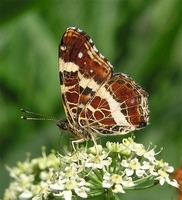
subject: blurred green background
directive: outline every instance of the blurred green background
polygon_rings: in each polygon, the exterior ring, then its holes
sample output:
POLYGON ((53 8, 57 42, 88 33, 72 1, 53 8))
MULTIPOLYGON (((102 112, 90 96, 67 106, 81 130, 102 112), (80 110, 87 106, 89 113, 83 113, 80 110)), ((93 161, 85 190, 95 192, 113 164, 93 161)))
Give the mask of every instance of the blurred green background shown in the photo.
MULTIPOLYGON (((1 188, 0 193, 0 199, 6 186, 7 188, 10 181, 4 165, 14 166, 18 160, 24 160, 27 152, 31 152, 32 157, 40 155, 40 149, 44 144, 48 151, 53 148, 59 151, 70 141, 65 134, 61 135, 54 122, 46 121, 24 121, 20 119, 20 108, 25 108, 29 110, 53 116, 58 119, 65 119, 62 103, 61 104, 58 70, 58 48, 62 35, 67 27, 72 26, 78 27, 90 35, 99 51, 115 66, 115 72, 122 72, 129 75, 149 92, 150 124, 147 128, 135 132, 137 142, 143 143, 147 146, 150 142, 164 149, 158 158, 162 158, 176 169, 181 165, 182 147, 182 111, 181 107, 182 99, 182 25, 182 0, 86 0, 34 1, 3 0, 0 5, 1 9, 0 14, 0 78, 1 82, 0 109, 0 142, 1 152, 0 175, 1 188)), ((159 186, 143 191, 134 191, 126 193, 121 199, 128 200, 135 199, 160 200, 177 199, 176 190, 166 185, 163 187, 159 186)), ((121 140, 119 136, 113 140, 121 140)))

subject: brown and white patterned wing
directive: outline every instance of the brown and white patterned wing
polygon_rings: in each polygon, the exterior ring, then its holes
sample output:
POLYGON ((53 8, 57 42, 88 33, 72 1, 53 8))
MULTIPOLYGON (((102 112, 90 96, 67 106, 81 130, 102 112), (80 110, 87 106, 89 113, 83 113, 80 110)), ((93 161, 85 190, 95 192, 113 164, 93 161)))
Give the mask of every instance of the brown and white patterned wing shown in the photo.
POLYGON ((101 85, 107 81, 112 75, 112 67, 110 63, 99 53, 92 41, 88 35, 79 29, 75 28, 68 28, 64 34, 61 43, 59 47, 59 70, 62 98, 67 118, 70 124, 78 124, 78 118, 81 111, 95 94, 101 85))
POLYGON ((144 90, 129 77, 126 75, 121 73, 119 74, 115 74, 103 85, 99 88, 94 97, 87 105, 85 109, 80 113, 80 123, 88 127, 94 131, 99 133, 106 134, 125 134, 131 131, 144 127, 148 124, 149 116, 147 97, 148 95, 144 90))

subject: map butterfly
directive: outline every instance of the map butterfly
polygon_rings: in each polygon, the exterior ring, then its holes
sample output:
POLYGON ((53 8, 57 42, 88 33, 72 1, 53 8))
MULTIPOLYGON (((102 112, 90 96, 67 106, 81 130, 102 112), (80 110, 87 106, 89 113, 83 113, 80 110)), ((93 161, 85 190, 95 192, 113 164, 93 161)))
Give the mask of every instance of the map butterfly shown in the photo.
POLYGON ((140 129, 144 127, 148 124, 149 119, 148 102, 147 98, 148 96, 147 92, 128 76, 122 73, 117 73, 113 74, 113 68, 109 61, 98 51, 90 37, 86 33, 79 29, 74 27, 69 27, 63 35, 61 43, 59 46, 59 71, 62 99, 67 120, 63 121, 60 121, 58 125, 61 129, 70 131, 81 141, 95 138, 95 135, 101 134, 108 135, 126 134, 132 131, 140 129))

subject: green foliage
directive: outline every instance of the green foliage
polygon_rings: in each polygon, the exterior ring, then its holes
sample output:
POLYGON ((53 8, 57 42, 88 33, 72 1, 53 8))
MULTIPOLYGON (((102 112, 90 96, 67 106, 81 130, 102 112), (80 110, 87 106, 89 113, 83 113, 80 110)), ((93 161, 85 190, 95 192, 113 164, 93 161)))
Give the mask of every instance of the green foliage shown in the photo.
MULTIPOLYGON (((0 176, 3 180, 1 184, 1 195, 8 184, 8 178, 7 173, 4 169, 4 164, 15 165, 16 161, 23 159, 26 152, 30 152, 35 156, 39 154, 40 146, 45 145, 47 149, 52 148, 60 150, 66 148, 69 140, 65 134, 60 137, 60 133, 54 122, 42 122, 24 121, 20 120, 20 108, 25 108, 29 110, 54 116, 59 119, 65 118, 60 95, 58 69, 58 55, 57 50, 62 35, 66 28, 70 26, 75 26, 85 31, 91 36, 97 47, 111 62, 115 67, 115 72, 122 72, 128 74, 141 85, 146 89, 149 94, 149 107, 151 112, 150 125, 142 131, 135 132, 138 140, 146 144, 150 141, 158 146, 163 146, 164 150, 161 156, 173 166, 177 168, 180 164, 180 145, 182 144, 181 107, 181 70, 182 62, 181 58, 182 46, 182 33, 181 24, 182 14, 181 0, 102 0, 98 1, 94 0, 88 0, 34 1, 4 0, 1 4, 0 41, 0 75, 1 91, 0 102, 1 108, 0 117, 1 139, 0 137, 1 153, 1 172, 0 176)), ((175 190, 166 190, 163 188, 155 188, 141 192, 139 191, 132 192, 126 195, 125 199, 166 199, 175 198, 175 190)), ((104 139, 114 140, 110 136, 104 139)), ((113 138, 118 141, 118 136, 113 138)))

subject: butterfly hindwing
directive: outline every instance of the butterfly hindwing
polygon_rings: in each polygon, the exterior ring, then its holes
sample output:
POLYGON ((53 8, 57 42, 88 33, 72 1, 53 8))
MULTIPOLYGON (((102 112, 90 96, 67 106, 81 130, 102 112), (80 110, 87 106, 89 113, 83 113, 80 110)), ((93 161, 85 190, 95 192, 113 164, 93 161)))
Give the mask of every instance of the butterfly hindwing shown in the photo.
POLYGON ((129 77, 124 74, 120 73, 121 74, 115 74, 104 84, 99 88, 95 95, 92 99, 82 111, 80 115, 80 120, 85 120, 85 126, 92 127, 93 131, 98 132, 105 134, 125 134, 136 129, 140 129, 146 125, 148 118, 148 112, 146 104, 148 94, 140 87, 129 77))

